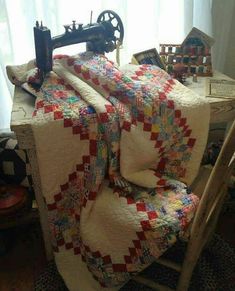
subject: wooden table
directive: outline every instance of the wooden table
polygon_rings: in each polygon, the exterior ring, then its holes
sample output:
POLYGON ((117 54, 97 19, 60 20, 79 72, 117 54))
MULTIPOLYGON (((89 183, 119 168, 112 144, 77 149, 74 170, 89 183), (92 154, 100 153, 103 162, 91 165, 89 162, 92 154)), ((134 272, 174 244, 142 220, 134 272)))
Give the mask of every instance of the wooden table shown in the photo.
MULTIPOLYGON (((39 172, 36 154, 34 138, 31 126, 32 115, 34 108, 35 98, 24 91, 20 88, 16 86, 14 95, 13 108, 11 118, 11 128, 16 134, 20 148, 25 149, 27 152, 32 170, 32 176, 34 185, 34 189, 39 211, 40 215, 40 220, 44 239, 47 258, 49 260, 53 258, 53 253, 51 247, 46 205, 41 194, 41 189, 40 174, 39 172)), ((224 122, 229 123, 235 119, 235 99, 212 98, 208 98, 211 109, 211 123, 219 123, 224 122)), ((206 77, 198 77, 198 82, 196 83, 192 82, 192 78, 188 80, 188 87, 200 95, 205 97, 205 85, 206 77)), ((221 73, 215 73, 214 77, 216 78, 231 79, 221 73)))
MULTIPOLYGON (((211 111, 210 122, 211 123, 220 123, 224 122, 227 123, 233 121, 235 118, 235 98, 233 99, 217 98, 205 97, 206 88, 205 86, 206 80, 210 77, 198 77, 198 82, 192 82, 192 77, 190 77, 187 86, 189 88, 201 96, 207 98, 210 104, 211 111)), ((213 78, 221 79, 234 80, 221 73, 217 72, 215 72, 213 78)))

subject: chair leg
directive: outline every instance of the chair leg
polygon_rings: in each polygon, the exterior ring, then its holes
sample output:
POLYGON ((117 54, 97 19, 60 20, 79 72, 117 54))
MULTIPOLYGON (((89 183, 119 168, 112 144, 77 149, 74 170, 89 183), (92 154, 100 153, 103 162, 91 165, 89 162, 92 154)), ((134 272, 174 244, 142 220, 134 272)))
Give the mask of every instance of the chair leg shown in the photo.
POLYGON ((188 290, 193 271, 195 267, 203 247, 203 240, 201 241, 196 239, 192 244, 188 245, 186 252, 179 279, 178 281, 176 290, 179 291, 186 291, 188 290))
POLYGON ((180 276, 177 285, 176 291, 187 291, 189 287, 190 282, 193 271, 196 264, 196 260, 195 262, 190 262, 190 263, 187 267, 183 268, 180 274, 180 276))

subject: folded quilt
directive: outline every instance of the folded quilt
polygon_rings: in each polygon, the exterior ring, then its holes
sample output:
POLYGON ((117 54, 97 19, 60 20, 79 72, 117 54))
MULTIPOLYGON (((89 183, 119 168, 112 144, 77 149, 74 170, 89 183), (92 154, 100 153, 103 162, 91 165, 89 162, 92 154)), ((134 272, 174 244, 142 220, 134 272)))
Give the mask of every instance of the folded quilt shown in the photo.
POLYGON ((172 78, 164 71, 155 66, 147 65, 128 65, 120 69, 104 56, 87 52, 74 56, 61 55, 54 59, 53 71, 47 75, 40 89, 32 89, 32 85, 38 80, 34 69, 14 77, 14 67, 9 72, 11 80, 17 79, 23 82, 23 87, 37 96, 32 124, 35 140, 42 190, 47 204, 53 247, 58 269, 70 290, 117 290, 135 274, 142 270, 168 249, 186 231, 198 204, 198 198, 190 192, 186 185, 190 185, 197 173, 206 143, 209 123, 209 105, 201 98, 172 78))

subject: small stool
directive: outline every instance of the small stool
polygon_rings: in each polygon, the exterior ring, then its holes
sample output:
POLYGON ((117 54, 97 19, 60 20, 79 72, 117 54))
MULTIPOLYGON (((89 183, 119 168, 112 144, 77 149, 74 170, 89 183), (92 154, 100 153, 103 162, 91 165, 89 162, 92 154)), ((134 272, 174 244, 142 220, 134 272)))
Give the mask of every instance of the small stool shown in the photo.
POLYGON ((0 236, 0 255, 4 255, 9 248, 8 244, 9 240, 9 233, 8 229, 16 226, 20 224, 22 220, 30 211, 32 204, 32 200, 31 196, 26 187, 20 186, 4 185, 0 185, 0 231, 1 229, 0 236))

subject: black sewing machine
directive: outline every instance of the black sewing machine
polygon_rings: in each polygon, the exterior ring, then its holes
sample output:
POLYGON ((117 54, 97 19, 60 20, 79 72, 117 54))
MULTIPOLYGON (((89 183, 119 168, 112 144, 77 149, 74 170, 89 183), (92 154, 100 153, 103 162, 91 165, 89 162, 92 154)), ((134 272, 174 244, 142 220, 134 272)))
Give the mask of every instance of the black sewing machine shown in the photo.
POLYGON ((37 21, 34 30, 34 34, 36 57, 36 64, 39 70, 41 80, 43 80, 46 73, 52 71, 53 60, 52 58, 54 49, 68 45, 79 43, 86 42, 87 46, 87 50, 103 54, 106 52, 111 52, 118 47, 117 46, 122 44, 124 34, 124 30, 122 22, 119 16, 114 12, 110 10, 105 10, 98 16, 97 23, 92 23, 92 19, 88 25, 84 26, 81 23, 77 24, 75 20, 71 25, 64 25, 65 33, 58 36, 52 37, 49 29, 41 24, 37 21))

